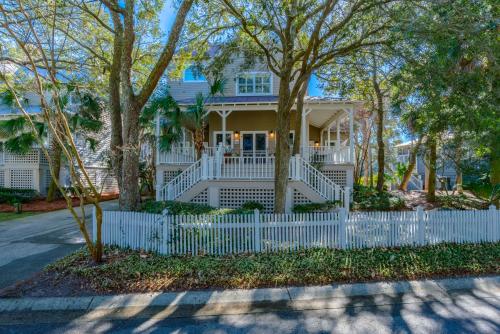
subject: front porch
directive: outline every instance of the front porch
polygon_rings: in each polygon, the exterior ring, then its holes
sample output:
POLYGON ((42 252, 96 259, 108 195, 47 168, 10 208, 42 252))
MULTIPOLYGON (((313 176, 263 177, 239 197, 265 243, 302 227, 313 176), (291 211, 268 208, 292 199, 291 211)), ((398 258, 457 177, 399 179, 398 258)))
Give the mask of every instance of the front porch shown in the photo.
MULTIPOLYGON (((271 157, 275 156, 276 140, 276 113, 277 103, 269 97, 269 102, 261 98, 257 101, 246 100, 237 102, 230 98, 217 98, 207 106, 207 125, 205 132, 204 153, 211 157, 215 156, 217 149, 222 145, 224 157, 237 157, 254 158, 271 157)), ((307 98, 301 117, 300 138, 300 156, 311 163, 332 164, 354 164, 354 131, 353 127, 355 110, 360 102, 342 101, 331 99, 307 98)), ((194 163, 198 159, 194 148, 192 135, 185 130, 183 139, 168 151, 157 153, 157 164, 178 165, 188 165, 194 163)), ((296 115, 292 114, 291 130, 289 136, 291 148, 295 139, 295 123, 296 115)), ((159 126, 156 134, 160 133, 159 126)))

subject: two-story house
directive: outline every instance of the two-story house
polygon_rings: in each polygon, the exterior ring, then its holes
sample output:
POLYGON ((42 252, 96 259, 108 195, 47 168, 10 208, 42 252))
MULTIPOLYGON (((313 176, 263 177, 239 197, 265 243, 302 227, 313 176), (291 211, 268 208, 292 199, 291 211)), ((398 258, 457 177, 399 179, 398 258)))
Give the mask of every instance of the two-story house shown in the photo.
MULTIPOLYGON (((165 152, 158 152, 156 169, 157 177, 157 200, 174 200, 207 204, 217 207, 236 208, 248 201, 256 201, 264 205, 267 211, 272 210, 274 199, 274 166, 279 78, 263 65, 256 65, 251 69, 242 70, 242 59, 235 59, 224 68, 223 75, 226 82, 222 96, 211 98, 206 105, 207 117, 205 133, 204 152, 201 159, 197 160, 193 145, 192 134, 185 130, 184 140, 165 152)), ((287 193, 287 211, 297 204, 337 200, 343 203, 350 196, 344 192, 353 186, 354 152, 353 126, 355 113, 362 103, 331 98, 307 96, 301 119, 301 154, 291 157, 289 183, 287 193)), ((191 68, 186 68, 182 79, 168 81, 169 92, 182 108, 192 105, 198 92, 207 93, 210 87, 204 76, 191 68)), ((292 116, 290 143, 294 141, 295 115, 292 116)), ((161 127, 157 126, 157 136, 161 127)))

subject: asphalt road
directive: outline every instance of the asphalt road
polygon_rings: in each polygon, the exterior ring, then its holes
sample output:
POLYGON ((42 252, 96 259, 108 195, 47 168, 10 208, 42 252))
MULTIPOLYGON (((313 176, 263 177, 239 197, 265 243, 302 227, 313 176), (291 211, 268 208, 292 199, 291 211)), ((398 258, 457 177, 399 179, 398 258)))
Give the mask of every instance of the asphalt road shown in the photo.
MULTIPOLYGON (((68 210, 61 210, 40 214, 9 221, 0 222, 0 290, 20 280, 28 279, 47 265, 81 247, 84 242, 76 223, 68 210)), ((91 210, 87 205, 86 215, 88 219, 88 227, 92 226, 90 217, 91 210)), ((102 203, 105 208, 116 206, 116 201, 102 203)))
POLYGON ((79 314, 66 311, 62 312, 38 313, 0 315, 0 333, 212 333, 365 333, 500 333, 500 292, 493 293, 473 291, 455 291, 445 296, 432 296, 409 299, 402 295, 393 296, 388 299, 374 296, 353 298, 344 303, 332 302, 316 303, 320 300, 299 305, 266 306, 227 310, 213 315, 199 315, 204 313, 201 308, 190 310, 189 314, 178 313, 162 314, 162 309, 155 309, 115 312, 99 315, 79 314), (324 305, 342 305, 328 307, 324 305))

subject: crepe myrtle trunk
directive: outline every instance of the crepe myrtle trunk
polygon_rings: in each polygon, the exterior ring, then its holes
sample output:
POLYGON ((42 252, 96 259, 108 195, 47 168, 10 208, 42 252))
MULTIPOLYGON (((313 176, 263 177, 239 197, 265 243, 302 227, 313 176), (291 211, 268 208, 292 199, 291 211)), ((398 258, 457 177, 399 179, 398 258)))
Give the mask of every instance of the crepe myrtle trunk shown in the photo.
POLYGON ((418 141, 414 147, 412 149, 410 153, 408 165, 406 170, 402 178, 401 182, 399 186, 399 190, 404 191, 406 192, 411 176, 416 165, 416 160, 419 149, 421 144, 422 138, 421 136, 418 141))
POLYGON ((275 196, 274 211, 277 213, 284 213, 285 209, 289 170, 290 152, 289 138, 291 113, 289 106, 290 104, 290 91, 289 80, 285 77, 280 80, 278 105, 277 120, 276 152, 275 175, 275 196))

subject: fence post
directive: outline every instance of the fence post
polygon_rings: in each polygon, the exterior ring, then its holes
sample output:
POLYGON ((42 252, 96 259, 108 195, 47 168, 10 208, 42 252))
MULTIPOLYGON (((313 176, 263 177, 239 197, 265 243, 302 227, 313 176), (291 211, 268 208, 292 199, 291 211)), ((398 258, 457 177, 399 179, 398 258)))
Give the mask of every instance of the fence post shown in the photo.
POLYGON ((495 205, 491 205, 489 206, 488 215, 488 222, 487 226, 489 227, 488 230, 488 235, 486 239, 491 239, 488 241, 492 241, 494 242, 498 241, 499 237, 497 234, 498 230, 498 223, 496 220, 496 216, 497 214, 495 205))
POLYGON ((261 251, 261 238, 260 233, 261 235, 260 220, 260 214, 258 209, 254 209, 254 250, 256 253, 261 251))
POLYGON ((164 254, 169 254, 169 249, 168 245, 169 241, 169 234, 168 213, 168 209, 164 209, 162 212, 162 243, 161 252, 164 254))
POLYGON ((348 213, 350 209, 350 198, 351 188, 349 187, 345 187, 344 190, 344 208, 345 208, 348 213))
POLYGON ((417 220, 418 240, 418 244, 422 246, 425 245, 425 229, 424 212, 422 207, 418 206, 416 210, 417 220))
MULTIPOLYGON (((95 243, 97 240, 97 230, 96 213, 96 209, 94 205, 92 208, 92 241, 95 243)), ((102 227, 105 224, 101 224, 102 227)), ((102 240, 102 235, 101 238, 102 240)))
POLYGON ((347 247, 347 223, 346 225, 347 219, 347 210, 344 208, 340 208, 338 216, 339 218, 339 240, 340 248, 342 249, 346 249, 347 247))

